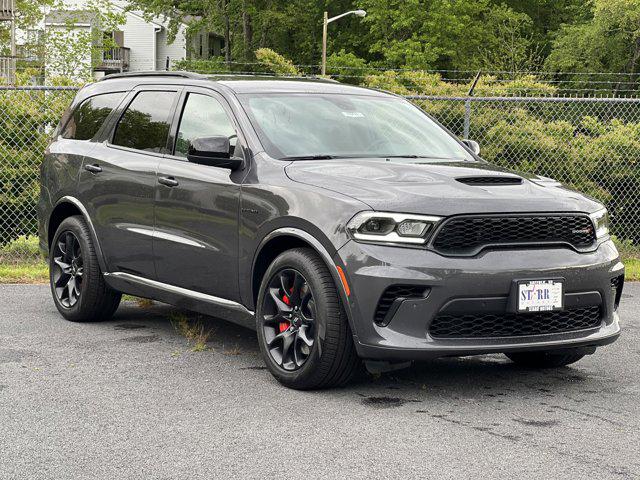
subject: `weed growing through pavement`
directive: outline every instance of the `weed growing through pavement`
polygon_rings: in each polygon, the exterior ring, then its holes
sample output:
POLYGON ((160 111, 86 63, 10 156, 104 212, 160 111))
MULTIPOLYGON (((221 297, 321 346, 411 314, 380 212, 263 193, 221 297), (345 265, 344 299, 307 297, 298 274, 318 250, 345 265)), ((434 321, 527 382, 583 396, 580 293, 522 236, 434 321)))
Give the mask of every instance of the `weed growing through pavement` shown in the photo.
POLYGON ((213 333, 212 329, 207 329, 204 323, 200 317, 190 318, 183 312, 173 312, 168 316, 175 330, 181 335, 185 337, 191 346, 191 351, 196 352, 202 352, 210 349, 207 344, 210 337, 213 333))
POLYGON ((151 299, 137 297, 136 300, 138 307, 143 308, 148 308, 152 307, 154 303, 151 299))
POLYGON ((227 355, 232 355, 234 356, 239 355, 242 353, 240 348, 237 343, 232 349, 224 350, 223 351, 224 354, 227 355))

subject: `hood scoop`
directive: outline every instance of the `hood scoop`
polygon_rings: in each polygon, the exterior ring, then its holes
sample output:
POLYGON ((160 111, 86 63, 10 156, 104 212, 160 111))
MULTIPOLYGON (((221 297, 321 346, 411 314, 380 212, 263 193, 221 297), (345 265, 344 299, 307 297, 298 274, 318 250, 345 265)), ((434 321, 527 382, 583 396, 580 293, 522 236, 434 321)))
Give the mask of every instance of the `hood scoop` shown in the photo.
POLYGON ((471 186, 498 186, 519 185, 523 183, 522 178, 513 176, 491 175, 489 176, 473 176, 456 178, 457 181, 471 186))

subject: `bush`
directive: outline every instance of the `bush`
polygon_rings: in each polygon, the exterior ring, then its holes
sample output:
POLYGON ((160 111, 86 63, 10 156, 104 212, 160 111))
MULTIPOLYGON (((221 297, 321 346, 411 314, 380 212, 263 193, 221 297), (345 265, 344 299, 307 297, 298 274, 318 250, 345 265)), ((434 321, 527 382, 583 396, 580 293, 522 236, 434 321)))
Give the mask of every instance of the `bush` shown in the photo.
POLYGON ((268 48, 262 48, 255 51, 256 58, 258 62, 269 70, 277 75, 290 76, 298 76, 302 73, 296 68, 292 62, 276 52, 268 48))
POLYGON ((358 85, 362 83, 364 79, 371 71, 364 59, 360 58, 353 54, 345 52, 345 50, 341 50, 340 52, 334 53, 327 57, 327 66, 326 71, 328 75, 336 77, 340 82, 358 85))
POLYGON ((174 63, 173 68, 175 70, 195 72, 205 74, 226 73, 230 71, 229 68, 222 57, 215 57, 206 60, 194 59, 190 59, 180 60, 174 63))
POLYGON ((10 242, 0 246, 0 262, 4 261, 8 259, 25 258, 25 257, 36 258, 41 255, 39 248, 39 240, 37 236, 33 235, 22 235, 11 241, 10 242))

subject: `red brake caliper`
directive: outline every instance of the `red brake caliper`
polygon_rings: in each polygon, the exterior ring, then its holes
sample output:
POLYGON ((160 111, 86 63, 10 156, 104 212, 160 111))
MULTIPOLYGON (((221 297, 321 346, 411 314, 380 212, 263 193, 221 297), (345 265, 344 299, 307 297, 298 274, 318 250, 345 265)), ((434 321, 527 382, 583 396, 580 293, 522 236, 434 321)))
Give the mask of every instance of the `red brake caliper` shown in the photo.
MULTIPOLYGON (((290 325, 291 324, 287 321, 283 321, 279 323, 279 332, 281 333, 288 329, 290 325)), ((283 298, 283 302, 287 305, 290 305, 290 301, 288 296, 284 294, 283 298)))

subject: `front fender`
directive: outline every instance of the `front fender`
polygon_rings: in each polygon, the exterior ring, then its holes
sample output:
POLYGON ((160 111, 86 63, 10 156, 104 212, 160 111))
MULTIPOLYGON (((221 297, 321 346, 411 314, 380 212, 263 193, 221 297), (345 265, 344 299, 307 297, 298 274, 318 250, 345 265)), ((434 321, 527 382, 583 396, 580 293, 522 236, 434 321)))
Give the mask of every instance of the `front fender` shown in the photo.
MULTIPOLYGON (((350 293, 343 283, 337 267, 345 271, 345 267, 335 249, 327 237, 317 232, 314 234, 304 229, 295 227, 282 227, 272 230, 263 237, 258 247, 255 251, 251 264, 251 268, 245 278, 253 279, 256 272, 256 263, 259 256, 264 248, 269 248, 268 245, 271 241, 280 237, 294 238, 303 242, 315 251, 323 260, 332 276, 347 316, 352 333, 356 336, 356 322, 354 322, 353 314, 349 300, 350 293)), ((250 290, 251 294, 250 299, 253 300, 254 296, 253 285, 251 285, 250 290)))

